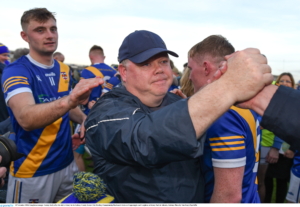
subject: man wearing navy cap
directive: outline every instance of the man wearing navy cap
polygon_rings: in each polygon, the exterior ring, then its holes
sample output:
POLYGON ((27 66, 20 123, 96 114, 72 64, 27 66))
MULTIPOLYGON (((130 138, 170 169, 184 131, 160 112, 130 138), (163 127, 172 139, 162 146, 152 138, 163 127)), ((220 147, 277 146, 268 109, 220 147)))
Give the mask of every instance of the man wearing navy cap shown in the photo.
POLYGON ((204 139, 200 139, 209 125, 225 112, 235 103, 246 100, 252 97, 267 84, 271 84, 272 78, 270 71, 270 67, 266 65, 266 59, 255 49, 247 49, 234 55, 229 59, 227 72, 218 80, 208 85, 188 99, 181 100, 175 95, 167 92, 172 82, 172 72, 168 55, 178 57, 177 54, 167 49, 163 40, 156 34, 148 31, 140 30, 129 34, 124 40, 119 50, 118 62, 120 62, 119 69, 122 80, 123 86, 116 89, 104 95, 92 108, 85 123, 87 143, 93 158, 95 167, 94 173, 98 174, 107 184, 108 193, 114 197, 117 202, 140 203, 144 202, 159 203, 163 202, 170 203, 199 203, 204 201, 204 183, 201 171, 199 158, 202 154, 204 139), (242 87, 235 86, 242 82, 242 87))

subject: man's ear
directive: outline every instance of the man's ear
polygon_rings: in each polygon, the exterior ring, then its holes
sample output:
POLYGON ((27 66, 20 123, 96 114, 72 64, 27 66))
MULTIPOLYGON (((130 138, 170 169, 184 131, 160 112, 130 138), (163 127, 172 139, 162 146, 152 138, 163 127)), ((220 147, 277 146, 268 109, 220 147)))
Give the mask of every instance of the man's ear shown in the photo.
POLYGON ((204 74, 207 76, 209 76, 212 70, 210 62, 206 61, 204 61, 203 64, 204 70, 204 74))
POLYGON ((123 82, 126 82, 127 75, 127 71, 126 67, 122 64, 119 64, 118 69, 119 72, 121 76, 123 82))
POLYGON ((27 42, 28 42, 28 38, 27 34, 23 31, 22 30, 20 34, 22 38, 22 39, 27 42))

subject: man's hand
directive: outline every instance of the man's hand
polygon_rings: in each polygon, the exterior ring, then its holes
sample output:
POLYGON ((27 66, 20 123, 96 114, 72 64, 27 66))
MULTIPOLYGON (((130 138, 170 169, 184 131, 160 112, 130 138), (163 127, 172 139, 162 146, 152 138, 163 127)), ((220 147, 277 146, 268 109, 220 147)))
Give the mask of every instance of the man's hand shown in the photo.
POLYGON ((72 135, 72 149, 75 150, 80 146, 80 145, 85 144, 85 133, 84 120, 80 126, 80 127, 79 131, 72 135))
POLYGON ((169 92, 173 93, 174 93, 174 94, 179 96, 184 99, 188 97, 179 89, 173 89, 173 90, 169 92))
POLYGON ((91 100, 90 102, 89 100, 88 107, 90 110, 96 102, 95 100, 91 100))
POLYGON ((214 82, 214 81, 219 79, 227 70, 227 61, 221 61, 221 63, 219 65, 218 69, 215 73, 212 78, 207 80, 207 84, 214 82))
POLYGON ((271 99, 277 90, 278 88, 278 86, 273 85, 269 85, 265 87, 257 94, 257 95, 250 99, 246 101, 237 103, 239 104, 236 105, 241 108, 251 109, 258 113, 259 115, 263 116, 264 112, 268 105, 271 99))
POLYGON ((294 157, 294 152, 293 151, 288 149, 288 150, 285 151, 284 156, 288 158, 293 159, 294 157))
MULTIPOLYGON (((0 187, 3 187, 5 183, 4 179, 2 179, 6 177, 6 171, 7 171, 6 167, 0 167, 0 179, 1 177, 0 187)), ((2 160, 2 156, 0 156, 0 164, 2 160)))
POLYGON ((75 88, 74 88, 69 96, 68 103, 71 108, 75 108, 76 107, 80 104, 84 105, 88 102, 89 96, 93 88, 94 88, 104 83, 103 79, 99 77, 95 77, 97 78, 85 79, 81 79, 78 84, 76 84, 75 88))
POLYGON ((266 157, 266 161, 269 163, 277 163, 277 162, 279 158, 279 150, 275 148, 271 147, 271 148, 268 153, 266 157))
POLYGON ((229 90, 232 91, 231 96, 238 102, 245 101, 253 97, 267 85, 271 84, 273 80, 273 77, 271 73, 271 69, 269 65, 267 65, 267 59, 262 55, 258 49, 250 48, 234 53, 224 57, 227 61, 227 70, 223 76, 218 80, 224 82, 229 90))

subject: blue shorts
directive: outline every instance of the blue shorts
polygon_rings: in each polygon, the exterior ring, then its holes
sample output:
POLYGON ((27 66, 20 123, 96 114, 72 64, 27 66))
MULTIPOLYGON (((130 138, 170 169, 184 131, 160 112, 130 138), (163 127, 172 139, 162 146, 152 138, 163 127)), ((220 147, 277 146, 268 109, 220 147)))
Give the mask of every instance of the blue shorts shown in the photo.
POLYGON ((80 155, 84 154, 85 151, 84 144, 80 145, 75 151, 76 152, 79 154, 82 154, 80 155))

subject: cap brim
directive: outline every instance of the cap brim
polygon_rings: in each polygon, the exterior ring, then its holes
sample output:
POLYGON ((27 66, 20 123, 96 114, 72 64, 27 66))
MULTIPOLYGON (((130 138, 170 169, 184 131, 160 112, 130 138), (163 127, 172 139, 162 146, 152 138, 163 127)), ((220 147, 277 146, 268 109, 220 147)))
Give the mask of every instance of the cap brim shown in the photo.
POLYGON ((171 55, 175 57, 179 57, 177 56, 179 55, 174 52, 163 48, 152 48, 150 49, 145 51, 134 56, 135 57, 127 58, 131 61, 135 63, 140 63, 144 62, 154 56, 160 53, 165 52, 166 52, 171 55))

